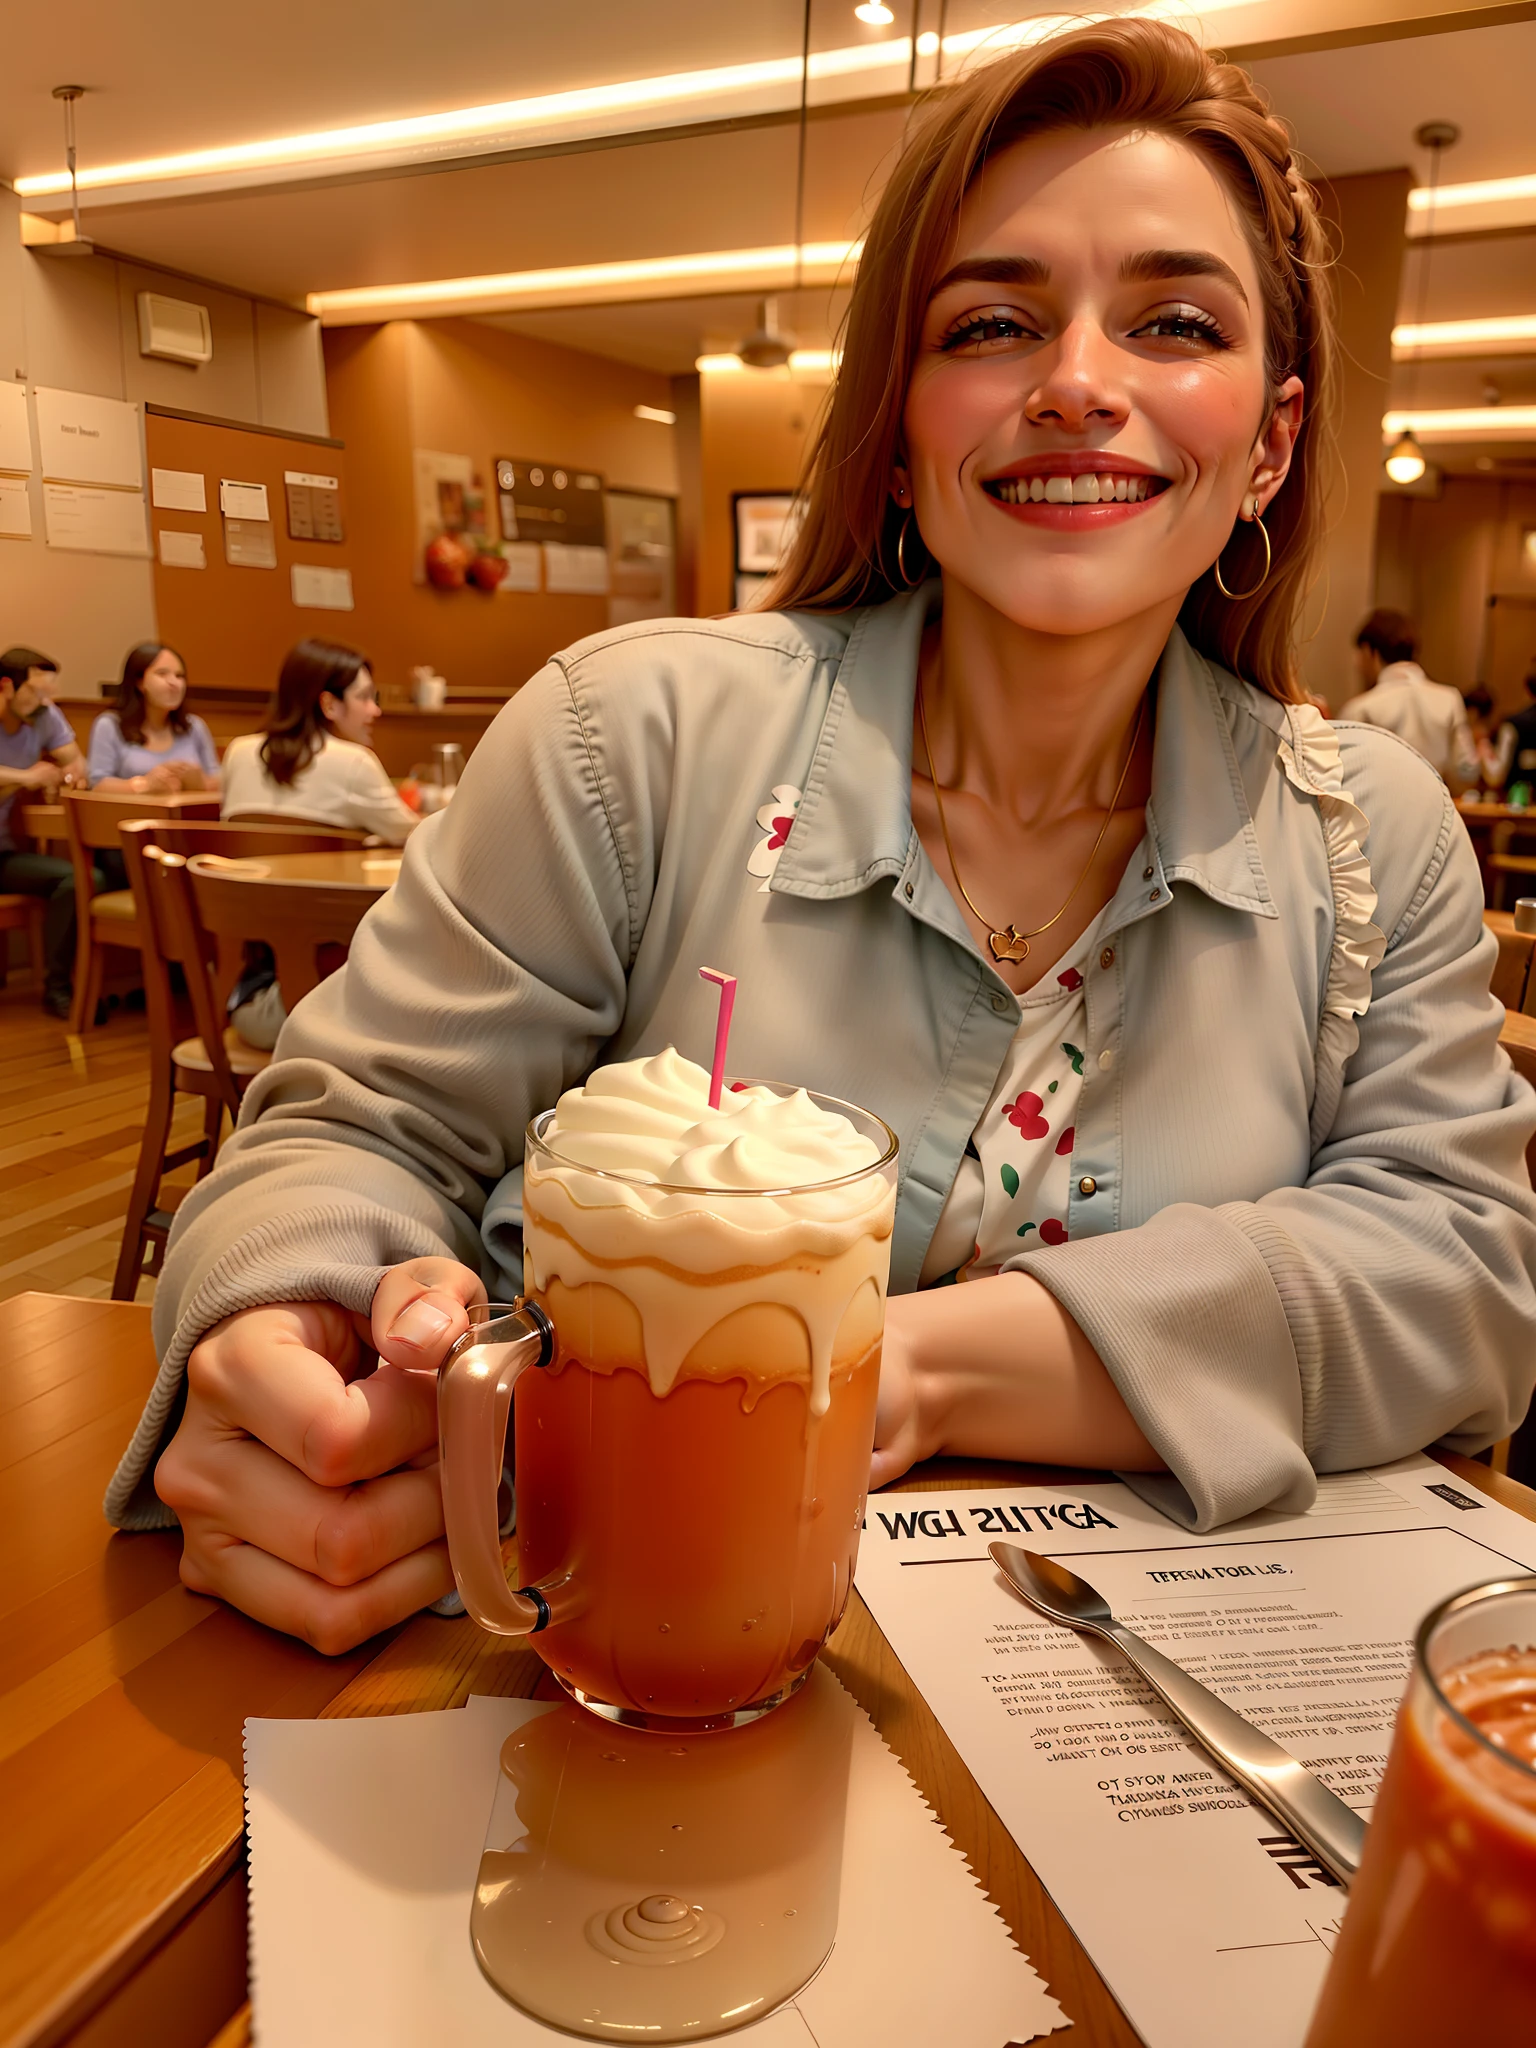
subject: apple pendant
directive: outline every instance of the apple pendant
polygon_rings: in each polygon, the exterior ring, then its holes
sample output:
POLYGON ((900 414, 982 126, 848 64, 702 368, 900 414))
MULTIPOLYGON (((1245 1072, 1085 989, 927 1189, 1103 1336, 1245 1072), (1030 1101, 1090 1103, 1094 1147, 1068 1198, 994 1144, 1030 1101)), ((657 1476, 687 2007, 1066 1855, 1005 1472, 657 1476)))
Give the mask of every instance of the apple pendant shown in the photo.
POLYGON ((989 936, 989 946, 995 961, 1018 964, 1026 960, 1030 951, 1029 940, 1011 924, 1006 929, 991 932, 989 936))

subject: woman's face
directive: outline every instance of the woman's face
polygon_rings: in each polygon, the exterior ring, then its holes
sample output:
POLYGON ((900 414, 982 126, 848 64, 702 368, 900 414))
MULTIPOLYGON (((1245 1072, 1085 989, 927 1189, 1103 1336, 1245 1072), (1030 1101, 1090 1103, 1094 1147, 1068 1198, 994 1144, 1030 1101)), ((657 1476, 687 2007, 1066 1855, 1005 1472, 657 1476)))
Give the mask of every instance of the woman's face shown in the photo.
MULTIPOLYGON (((895 476, 943 573, 1018 625, 1044 634, 1081 635, 1160 609, 1174 615, 1186 591, 1230 542, 1240 510, 1255 492, 1262 511, 1283 480, 1300 418, 1301 384, 1291 377, 1272 399, 1265 387, 1263 312, 1255 263, 1227 190, 1200 152, 1161 134, 1108 130, 1055 132, 1020 143, 992 160, 968 196, 926 313, 904 412, 905 463, 895 476)), ((1244 525, 1225 559, 1228 584, 1246 589, 1262 564, 1262 545, 1244 525)))
POLYGON ((181 658, 168 648, 163 648, 142 675, 142 689, 147 706, 167 716, 177 710, 185 698, 187 686, 186 674, 181 658))
POLYGON ((371 728, 381 715, 374 681, 368 667, 362 667, 342 696, 323 691, 319 701, 321 711, 332 731, 340 738, 371 746, 371 728))

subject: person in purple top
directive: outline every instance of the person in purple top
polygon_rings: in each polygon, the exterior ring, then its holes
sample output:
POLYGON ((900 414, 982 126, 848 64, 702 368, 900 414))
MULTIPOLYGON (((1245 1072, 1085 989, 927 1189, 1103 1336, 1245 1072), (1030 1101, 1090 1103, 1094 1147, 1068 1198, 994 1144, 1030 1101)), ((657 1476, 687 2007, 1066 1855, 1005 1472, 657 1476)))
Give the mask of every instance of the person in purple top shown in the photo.
POLYGON ((220 789, 220 770, 216 747, 206 722, 186 710, 187 676, 181 656, 166 644, 150 640, 134 647, 126 658, 115 709, 102 713, 92 725, 88 751, 88 773, 92 788, 107 793, 131 794, 220 789))
POLYGON ((29 789, 50 797, 61 785, 84 784, 84 763, 68 722, 52 701, 51 688, 58 665, 46 655, 27 647, 13 647, 0 654, 0 892, 29 894, 47 900, 45 928, 46 972, 43 1006, 54 1016, 67 1017, 70 1003, 75 932, 74 879, 70 861, 56 856, 17 849, 11 827, 16 795, 29 789))

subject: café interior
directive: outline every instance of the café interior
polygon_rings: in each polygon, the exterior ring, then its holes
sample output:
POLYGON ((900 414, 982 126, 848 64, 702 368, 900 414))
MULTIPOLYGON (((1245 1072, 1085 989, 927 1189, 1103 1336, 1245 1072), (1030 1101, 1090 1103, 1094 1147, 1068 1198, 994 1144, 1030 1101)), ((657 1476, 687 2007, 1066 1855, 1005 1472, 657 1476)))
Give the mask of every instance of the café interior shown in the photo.
MULTIPOLYGON (((1536 2039, 1536 7, 1476 0, 1213 0, 1097 13, 1025 0, 513 1, 475 16, 360 0, 274 0, 259 16, 82 0, 8 23, 0 84, 0 2048, 712 2039, 999 2048, 1329 2048, 1536 2039), (1335 1190, 1329 1296, 1382 1353, 1378 1421, 1354 1456, 1306 1438, 1299 1482, 1170 1511, 1150 1482, 1029 1433, 935 1440, 876 1473, 922 1118, 897 1115, 900 1014, 944 991, 816 1008, 860 1045, 827 1064, 730 1067, 798 969, 838 986, 864 952, 706 951, 719 878, 688 881, 686 796, 651 850, 657 870, 610 878, 607 854, 539 841, 573 729, 549 685, 565 649, 620 679, 581 732, 592 758, 655 746, 657 621, 689 622, 708 760, 763 751, 777 711, 738 676, 741 635, 768 646, 882 193, 923 122, 990 66, 1109 18, 1183 31, 1248 77, 1288 136, 1329 252, 1337 350, 1326 522, 1296 622, 1291 793, 1325 791, 1313 828, 1367 831, 1385 863, 1395 790, 1374 768, 1374 801, 1338 780, 1394 688, 1477 954, 1477 1099, 1435 1081, 1437 1116, 1515 1133, 1498 1156, 1513 1221, 1497 1240, 1457 1221, 1505 1197, 1466 1179, 1435 1213, 1353 1224, 1335 1190), (717 1419, 705 1400, 738 1383, 637 1216, 684 1228, 620 1170, 601 1213, 636 1225, 578 1243, 590 1208, 560 1152, 568 1101, 604 1062, 643 1134, 742 1115, 777 1158, 836 1159, 822 1235, 798 1239, 789 1167, 726 1185, 724 1214, 784 1182, 798 1287, 854 1262, 864 1367, 821 1353, 809 1308, 799 1432, 734 1448, 784 1388, 717 1419), (224 1245, 276 1241, 329 1169, 314 1133, 349 1034, 384 1104, 333 1214, 389 1211, 408 1123, 445 1210, 458 1175, 521 1246, 442 1307, 470 1252, 404 1196, 392 1222, 231 1275, 224 1245), (1419 1315, 1411 1267, 1456 1267, 1440 1352, 1496 1355, 1509 1397, 1394 1433, 1392 1369, 1419 1315), (601 981, 588 927, 699 890, 686 1026, 623 1024, 649 954, 601 981), (392 1454, 330 1465, 262 1406, 301 1355, 361 1424, 416 1402, 392 1454), (733 1669, 777 1624, 775 1574, 831 1570, 802 1645, 703 1696, 667 1694, 659 1640, 687 1641, 699 1669, 733 1669), (241 1450, 328 1493, 279 1564, 220 1494, 241 1450), (570 949, 565 1021, 507 1009, 471 1078, 462 1032, 482 954, 555 982, 570 949), (413 1594, 318 1623, 260 1591, 258 1564, 350 1593, 419 1566, 413 1594), (241 1407, 208 1336, 291 1297, 300 1304, 241 1407), (490 1133, 520 1034, 565 1033, 511 1158, 490 1133), (369 1551, 374 1488, 418 1517, 403 1556, 369 1551), (506 936, 463 894, 498 871, 525 910, 506 936), (263 1189, 260 1125, 291 1113, 282 1191, 263 1189), (779 1523, 768 1465, 823 1445, 779 1523), (379 1346, 434 1316, 443 1356, 379 1346), (1478 1658, 1502 1657, 1498 1713, 1484 1712, 1478 1658), (1367 1233, 1401 1229, 1407 1251, 1381 1271, 1367 1233)), ((989 1064, 1017 1056, 1029 939, 980 918, 959 870, 985 867, 951 782, 879 873, 944 897, 927 942, 966 955, 989 1064)), ((1145 1343, 1280 1343, 1297 1416, 1331 1369, 1327 1315, 1167 1306, 1148 1263, 1145 1343)), ((740 894, 804 920, 819 883, 800 775, 763 778, 740 894)), ((1093 1093, 1119 1057, 1091 981, 1079 1025, 1052 1033, 1082 1089, 1069 1211, 1036 1232, 1029 1286, 1112 1183, 1085 1158, 1093 1093)), ((1399 1002, 1416 906, 1378 933, 1378 1011, 1399 1002)), ((1003 1124, 1043 1132, 1059 1081, 1017 1068, 1003 1124)), ((795 1289, 784 1276, 735 1310, 770 1351, 795 1289)), ((1413 1065, 1353 1001, 1356 1070, 1413 1065)), ((1404 1201, 1442 1185, 1442 1155, 1404 1142, 1404 1201)), ((1344 1125, 1318 1127, 1294 1180, 1329 1171, 1344 1125)), ((1020 1172, 982 1141, 966 1153, 1016 1199, 1020 1172)), ((1150 899, 1199 893, 1164 848, 1150 899)), ((1428 968, 1412 1029, 1444 1055, 1428 968)), ((1239 1150, 1257 1079, 1219 1115, 1239 1150)))

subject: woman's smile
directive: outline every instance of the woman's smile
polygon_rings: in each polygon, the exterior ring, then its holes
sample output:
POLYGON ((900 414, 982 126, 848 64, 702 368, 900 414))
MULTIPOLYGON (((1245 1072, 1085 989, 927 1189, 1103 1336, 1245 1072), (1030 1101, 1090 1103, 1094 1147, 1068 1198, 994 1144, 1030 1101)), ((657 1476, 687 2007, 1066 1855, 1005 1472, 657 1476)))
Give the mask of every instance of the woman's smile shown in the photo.
POLYGON ((1099 450, 1033 455, 981 480, 980 488, 990 502, 1005 515, 1026 524, 1064 532, 1092 532, 1137 517, 1149 503, 1169 488, 1169 479, 1126 459, 1099 450))

